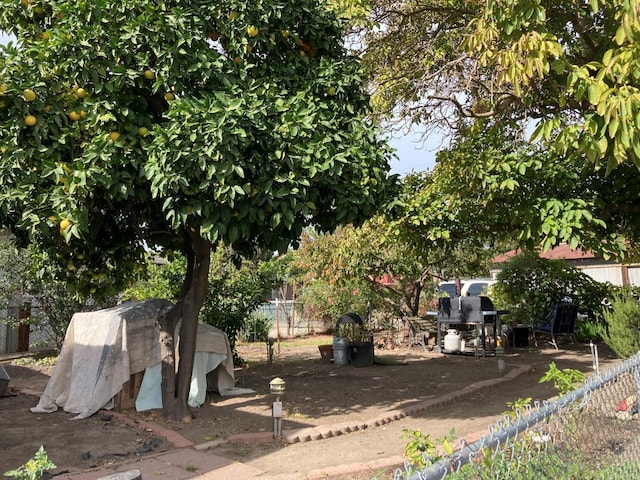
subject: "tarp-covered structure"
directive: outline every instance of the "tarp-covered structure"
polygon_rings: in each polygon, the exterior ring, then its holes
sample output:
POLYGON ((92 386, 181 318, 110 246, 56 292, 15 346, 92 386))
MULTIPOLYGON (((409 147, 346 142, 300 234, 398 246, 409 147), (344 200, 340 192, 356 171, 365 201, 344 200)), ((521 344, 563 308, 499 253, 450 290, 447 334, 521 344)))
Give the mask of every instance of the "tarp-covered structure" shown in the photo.
MULTIPOLYGON (((167 300, 148 300, 143 302, 128 302, 105 310, 75 313, 69 325, 57 364, 38 404, 32 411, 38 413, 55 411, 59 408, 78 415, 74 418, 86 418, 103 408, 109 409, 114 407, 114 398, 133 374, 145 372, 136 401, 136 409, 143 410, 162 407, 161 388, 161 368, 158 318, 174 305, 167 300)), ((199 324, 196 348, 196 355, 188 404, 197 407, 204 403, 208 387, 224 395, 247 393, 247 390, 235 388, 232 353, 226 334, 212 326, 199 324)))

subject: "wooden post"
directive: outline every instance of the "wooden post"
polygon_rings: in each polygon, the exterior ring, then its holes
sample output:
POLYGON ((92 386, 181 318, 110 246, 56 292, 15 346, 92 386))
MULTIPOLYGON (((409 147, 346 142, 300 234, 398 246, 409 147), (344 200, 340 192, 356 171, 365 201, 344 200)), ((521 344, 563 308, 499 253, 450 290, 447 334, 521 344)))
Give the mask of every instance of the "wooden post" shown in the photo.
POLYGON ((275 300, 275 309, 276 335, 277 349, 277 353, 280 354, 280 332, 279 311, 279 300, 277 297, 275 300))
MULTIPOLYGON (((27 322, 19 325, 18 330, 18 345, 17 347, 19 352, 27 352, 29 349, 30 326, 27 322)), ((31 305, 28 303, 26 303, 18 309, 18 319, 23 320, 29 318, 31 313, 31 305)))

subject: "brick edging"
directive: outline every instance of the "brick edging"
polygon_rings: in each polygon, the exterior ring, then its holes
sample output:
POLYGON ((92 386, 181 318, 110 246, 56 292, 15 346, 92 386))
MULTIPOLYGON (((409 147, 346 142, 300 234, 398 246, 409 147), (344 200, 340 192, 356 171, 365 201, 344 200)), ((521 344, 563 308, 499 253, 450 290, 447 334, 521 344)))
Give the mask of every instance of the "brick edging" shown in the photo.
MULTIPOLYGON (((283 439, 288 443, 297 443, 324 439, 357 431, 380 426, 396 421, 411 415, 415 415, 431 408, 447 405, 464 396, 482 389, 494 386, 504 382, 512 380, 531 369, 531 365, 523 365, 498 378, 481 381, 468 385, 457 391, 451 392, 435 398, 424 401, 409 407, 388 411, 375 418, 354 423, 348 423, 329 425, 323 425, 298 429, 283 430, 283 439)), ((235 436, 230 436, 229 441, 233 442, 235 436)), ((235 441, 243 441, 239 439, 235 441)))

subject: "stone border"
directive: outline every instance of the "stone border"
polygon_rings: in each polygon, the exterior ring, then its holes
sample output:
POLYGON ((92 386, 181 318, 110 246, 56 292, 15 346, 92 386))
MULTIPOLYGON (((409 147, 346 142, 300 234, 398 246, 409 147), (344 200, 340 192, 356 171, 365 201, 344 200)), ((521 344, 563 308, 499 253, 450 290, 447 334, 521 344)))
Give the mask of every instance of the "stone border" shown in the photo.
MULTIPOLYGON (((406 408, 388 411, 378 417, 363 421, 324 425, 295 429, 284 429, 283 434, 283 440, 289 444, 306 442, 330 438, 346 434, 380 426, 414 415, 421 413, 429 409, 450 404, 470 393, 505 382, 510 381, 522 374, 531 370, 531 365, 523 365, 511 371, 502 377, 478 382, 468 385, 461 389, 429 400, 424 401, 406 408)), ((232 435, 226 439, 212 441, 194 445, 195 450, 204 450, 228 443, 270 442, 274 441, 272 432, 257 432, 232 435)))

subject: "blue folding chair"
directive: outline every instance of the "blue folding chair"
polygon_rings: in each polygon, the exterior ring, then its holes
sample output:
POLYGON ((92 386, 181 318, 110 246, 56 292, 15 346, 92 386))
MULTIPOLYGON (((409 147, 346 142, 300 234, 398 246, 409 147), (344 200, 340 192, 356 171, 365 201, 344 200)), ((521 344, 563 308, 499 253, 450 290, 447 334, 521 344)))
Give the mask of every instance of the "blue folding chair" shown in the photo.
POLYGON ((560 336, 565 336, 575 343, 575 328, 578 311, 578 307, 570 303, 562 302, 552 304, 550 312, 546 319, 545 323, 533 326, 533 336, 535 345, 538 346, 536 334, 550 335, 550 343, 558 350, 556 338, 560 336))

